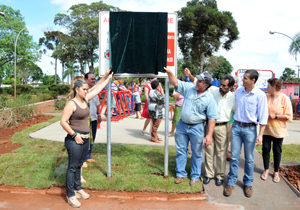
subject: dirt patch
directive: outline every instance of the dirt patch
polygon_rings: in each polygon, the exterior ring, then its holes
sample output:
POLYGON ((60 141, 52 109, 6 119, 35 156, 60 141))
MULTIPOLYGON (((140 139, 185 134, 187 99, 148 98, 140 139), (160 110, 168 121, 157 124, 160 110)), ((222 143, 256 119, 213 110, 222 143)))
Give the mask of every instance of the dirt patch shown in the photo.
POLYGON ((296 165, 298 166, 284 166, 280 167, 280 168, 279 172, 288 180, 293 187, 299 191, 300 191, 300 165, 296 165))
MULTIPOLYGON (((47 115, 36 115, 38 116, 33 116, 30 120, 23 122, 20 123, 16 126, 9 127, 0 129, 0 156, 3 154, 12 152, 14 150, 22 146, 21 144, 13 144, 10 140, 10 139, 16 132, 20 132, 25 129, 32 126, 33 125, 48 121, 49 120, 53 118, 55 116, 47 115)), ((39 113, 44 113, 50 110, 54 110, 54 101, 51 101, 36 105, 37 109, 39 113)))
POLYGON ((14 150, 22 146, 21 144, 13 144, 10 140, 10 139, 16 132, 20 132, 25 129, 32 126, 33 125, 48 121, 49 120, 53 118, 53 116, 47 115, 38 115, 40 116, 35 116, 33 117, 29 120, 28 121, 19 123, 17 126, 14 126, 0 129, 0 134, 1 132, 0 139, 0 156, 3 154, 12 152, 14 150))

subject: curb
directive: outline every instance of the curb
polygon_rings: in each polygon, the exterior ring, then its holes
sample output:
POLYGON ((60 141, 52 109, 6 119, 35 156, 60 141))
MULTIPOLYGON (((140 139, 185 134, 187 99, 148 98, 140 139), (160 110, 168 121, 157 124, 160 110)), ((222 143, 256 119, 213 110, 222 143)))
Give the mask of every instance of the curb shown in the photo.
MULTIPOLYGON (((202 193, 194 194, 188 194, 166 193, 160 193, 138 192, 116 192, 108 191, 92 190, 86 189, 84 190, 92 196, 101 198, 116 199, 127 200, 131 200, 136 199, 134 200, 155 201, 206 201, 208 196, 202 193)), ((27 189, 24 187, 20 187, 8 186, 0 185, 0 192, 8 193, 29 194, 37 194, 54 196, 58 196, 65 197, 66 193, 65 188, 59 187, 52 187, 48 189, 27 189)))

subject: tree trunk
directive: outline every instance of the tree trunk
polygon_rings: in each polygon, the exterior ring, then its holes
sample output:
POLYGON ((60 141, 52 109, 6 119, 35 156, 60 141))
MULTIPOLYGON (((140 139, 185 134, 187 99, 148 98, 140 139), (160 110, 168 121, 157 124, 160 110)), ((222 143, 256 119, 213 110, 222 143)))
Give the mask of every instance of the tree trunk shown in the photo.
POLYGON ((203 72, 204 60, 204 53, 201 53, 200 51, 200 72, 203 72))
POLYGON ((63 79, 64 71, 64 65, 62 61, 62 84, 64 84, 64 77, 63 79))
POLYGON ((55 84, 57 84, 57 58, 55 58, 55 84))

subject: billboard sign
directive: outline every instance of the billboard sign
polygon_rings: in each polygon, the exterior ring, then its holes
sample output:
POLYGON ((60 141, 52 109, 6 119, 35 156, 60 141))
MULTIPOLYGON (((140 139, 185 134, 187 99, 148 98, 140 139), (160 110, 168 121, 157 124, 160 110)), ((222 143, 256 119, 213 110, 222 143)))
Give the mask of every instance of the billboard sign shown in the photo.
MULTIPOLYGON (((267 90, 267 84, 268 86, 267 80, 275 77, 275 75, 272 70, 268 70, 254 69, 259 72, 259 77, 255 85, 260 89, 263 90, 267 90)), ((243 81, 242 81, 244 74, 248 69, 239 69, 236 73, 236 75, 239 81, 238 86, 238 87, 243 86, 243 81)))
MULTIPOLYGON (((110 51, 109 20, 109 11, 104 11, 99 13, 99 76, 103 76, 108 68, 110 68, 110 61, 109 59, 110 51)), ((176 13, 168 13, 168 21, 167 54, 167 66, 173 73, 177 78, 177 38, 178 34, 177 15, 176 13)), ((154 76, 160 78, 166 78, 168 74, 159 72, 158 75, 144 74, 131 74, 125 73, 115 75, 121 77, 149 77, 154 76)))

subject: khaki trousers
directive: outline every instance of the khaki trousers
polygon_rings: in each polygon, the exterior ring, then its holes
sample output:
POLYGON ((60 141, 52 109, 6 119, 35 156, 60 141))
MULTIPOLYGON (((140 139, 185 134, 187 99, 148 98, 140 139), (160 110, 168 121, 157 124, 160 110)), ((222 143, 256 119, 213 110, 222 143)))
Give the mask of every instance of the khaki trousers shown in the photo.
POLYGON ((159 138, 157 134, 157 131, 160 124, 162 120, 162 118, 154 119, 152 117, 152 128, 151 137, 151 141, 153 141, 153 142, 158 140, 159 138))
MULTIPOLYGON (((214 166, 214 158, 216 155, 216 178, 222 180, 224 179, 225 174, 225 170, 227 153, 228 141, 227 124, 224 125, 216 126, 215 126, 212 138, 212 142, 209 146, 205 148, 205 167, 206 177, 213 178, 214 178, 215 173, 214 166)), ((206 131, 208 130, 207 128, 206 131)))

